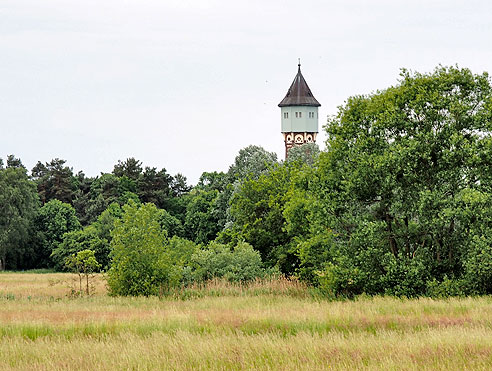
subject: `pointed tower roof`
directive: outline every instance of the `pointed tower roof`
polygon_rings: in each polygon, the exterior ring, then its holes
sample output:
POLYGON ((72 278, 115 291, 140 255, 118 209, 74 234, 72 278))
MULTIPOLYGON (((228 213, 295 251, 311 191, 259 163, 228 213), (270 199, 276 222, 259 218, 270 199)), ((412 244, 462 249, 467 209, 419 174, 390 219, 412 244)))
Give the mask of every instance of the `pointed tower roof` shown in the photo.
POLYGON ((321 106, 320 104, 314 97, 301 72, 300 63, 298 65, 298 72, 287 93, 283 100, 278 104, 279 107, 290 106, 313 106, 317 107, 321 106))

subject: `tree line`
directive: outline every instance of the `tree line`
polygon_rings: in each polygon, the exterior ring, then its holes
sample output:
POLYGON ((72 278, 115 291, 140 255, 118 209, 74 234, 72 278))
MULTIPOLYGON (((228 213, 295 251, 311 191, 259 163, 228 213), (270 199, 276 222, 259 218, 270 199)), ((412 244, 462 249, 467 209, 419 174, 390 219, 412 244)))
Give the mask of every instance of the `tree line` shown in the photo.
POLYGON ((195 186, 189 186, 184 176, 148 167, 133 158, 118 162, 111 172, 92 178, 73 173, 64 160, 56 159, 47 164, 38 163, 29 173, 14 155, 0 162, 0 259, 4 269, 25 269, 43 267, 64 270, 69 257, 83 250, 91 250, 100 266, 108 272, 108 282, 114 294, 158 294, 172 285, 183 285, 214 277, 243 280, 277 272, 307 281, 328 296, 352 296, 364 293, 409 296, 429 295, 438 296, 492 293, 492 90, 489 76, 454 67, 439 67, 427 74, 403 70, 396 85, 368 95, 350 97, 324 127, 328 135, 324 152, 312 144, 292 148, 287 161, 278 161, 276 155, 255 145, 240 150, 227 172, 204 172, 195 186))

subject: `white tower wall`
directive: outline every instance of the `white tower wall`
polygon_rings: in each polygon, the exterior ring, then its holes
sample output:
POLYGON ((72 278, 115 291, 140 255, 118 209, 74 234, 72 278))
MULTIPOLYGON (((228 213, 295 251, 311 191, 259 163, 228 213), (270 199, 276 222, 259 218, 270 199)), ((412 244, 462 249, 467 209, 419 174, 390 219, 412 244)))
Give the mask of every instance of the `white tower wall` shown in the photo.
POLYGON ((298 132, 305 132, 318 133, 318 107, 306 106, 288 106, 284 107, 281 107, 281 133, 298 132))

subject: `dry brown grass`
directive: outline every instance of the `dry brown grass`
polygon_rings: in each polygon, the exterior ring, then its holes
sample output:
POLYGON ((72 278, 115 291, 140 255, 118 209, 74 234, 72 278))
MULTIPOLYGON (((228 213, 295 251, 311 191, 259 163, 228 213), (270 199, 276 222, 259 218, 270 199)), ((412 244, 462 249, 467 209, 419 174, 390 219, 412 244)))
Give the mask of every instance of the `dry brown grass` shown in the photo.
MULTIPOLYGON (((46 297, 61 298, 65 297, 69 294, 71 287, 78 288, 78 276, 74 274, 62 273, 0 273, 0 295, 10 294, 16 297, 29 297, 33 298, 46 297)), ((94 295, 106 295, 107 290, 106 286, 106 282, 101 274, 96 274, 92 280, 95 290, 94 295)))

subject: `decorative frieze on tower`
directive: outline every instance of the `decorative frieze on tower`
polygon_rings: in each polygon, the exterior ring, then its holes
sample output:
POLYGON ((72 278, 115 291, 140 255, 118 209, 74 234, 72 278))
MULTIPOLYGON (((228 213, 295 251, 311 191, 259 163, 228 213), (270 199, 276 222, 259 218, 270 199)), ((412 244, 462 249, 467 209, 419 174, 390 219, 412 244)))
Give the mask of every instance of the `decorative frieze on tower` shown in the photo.
POLYGON ((285 149, 285 157, 287 158, 289 149, 297 145, 301 145, 307 143, 315 143, 318 130, 318 109, 321 105, 314 97, 301 72, 300 63, 298 65, 298 72, 287 93, 283 100, 278 105, 281 109, 281 131, 284 137, 285 149))

